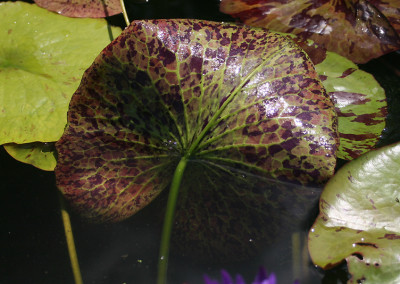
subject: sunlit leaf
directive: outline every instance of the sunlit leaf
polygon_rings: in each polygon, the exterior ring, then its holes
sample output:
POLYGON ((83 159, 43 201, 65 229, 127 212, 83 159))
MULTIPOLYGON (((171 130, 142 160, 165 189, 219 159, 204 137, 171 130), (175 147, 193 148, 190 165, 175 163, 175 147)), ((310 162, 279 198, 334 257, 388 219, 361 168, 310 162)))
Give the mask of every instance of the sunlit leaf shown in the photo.
POLYGON ((48 171, 53 171, 56 165, 56 160, 54 143, 37 143, 19 144, 8 144, 4 145, 5 150, 14 158, 19 161, 30 164, 40 169, 48 171))
POLYGON ((372 75, 359 69, 355 64, 345 58, 334 53, 328 52, 325 60, 315 66, 322 82, 327 91, 334 101, 339 120, 338 125, 340 141, 340 145, 336 157, 348 160, 355 158, 367 152, 375 147, 378 142, 386 123, 385 119, 387 115, 387 105, 385 92, 372 75))
MULTIPOLYGON (((190 161, 206 165, 205 170, 217 173, 227 166, 256 175, 302 184, 320 184, 332 175, 336 160, 335 153, 337 145, 336 118, 333 105, 306 54, 291 41, 267 30, 214 22, 191 20, 135 21, 99 55, 85 74, 81 84, 71 100, 66 131, 56 145, 59 156, 56 173, 58 187, 77 209, 89 218, 112 221, 121 220, 133 214, 150 202, 169 184, 178 162, 183 155, 190 161)), ((194 180, 185 184, 186 190, 199 190, 199 183, 194 180)), ((189 164, 185 176, 194 171, 189 164)), ((228 182, 234 185, 236 181, 233 176, 228 182)), ((214 190, 218 190, 217 184, 210 183, 214 190)))
MULTIPOLYGON (((272 30, 296 34, 305 39, 311 39, 329 50, 344 56, 357 63, 363 63, 400 48, 400 39, 398 34, 381 12, 367 0, 353 1, 349 0, 341 1, 319 0, 274 1, 266 0, 221 0, 220 11, 239 19, 247 25, 268 28, 272 30)), ((389 2, 386 6, 391 6, 389 2)))
POLYGON ((16 143, 20 144, 40 141, 45 142, 58 140, 62 134, 66 124, 66 115, 70 99, 79 84, 82 75, 84 71, 98 54, 110 41, 110 37, 119 33, 120 29, 108 27, 104 20, 96 19, 74 19, 57 15, 34 5, 21 2, 0 2, 0 9, 0 140, 0 144, 9 143, 16 143))
POLYGON ((121 5, 119 0, 67 0, 69 1, 61 0, 34 0, 37 5, 46 9, 68 17, 84 17, 95 18, 106 17, 121 13, 122 13, 121 5))
POLYGON ((393 145, 374 150, 364 155, 342 167, 326 186, 321 196, 320 203, 320 213, 309 234, 309 250, 314 263, 324 268, 329 268, 346 259, 352 277, 348 283, 400 283, 400 268, 399 264, 400 252, 400 142, 393 145))

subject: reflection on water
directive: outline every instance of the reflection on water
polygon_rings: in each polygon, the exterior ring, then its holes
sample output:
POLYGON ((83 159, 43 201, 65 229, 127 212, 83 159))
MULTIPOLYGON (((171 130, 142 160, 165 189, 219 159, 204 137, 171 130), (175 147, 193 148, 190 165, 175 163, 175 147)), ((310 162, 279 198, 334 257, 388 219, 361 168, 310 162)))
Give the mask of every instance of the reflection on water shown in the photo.
POLYGON ((321 189, 304 187, 265 178, 225 166, 222 166, 205 161, 194 160, 188 164, 181 187, 175 219, 174 233, 172 238, 178 250, 180 248, 185 255, 191 256, 196 260, 202 260, 206 262, 227 262, 245 260, 256 256, 263 247, 274 242, 278 238, 296 228, 301 224, 312 206, 316 204, 321 189))
POLYGON ((224 167, 203 161, 191 161, 188 165, 187 171, 181 188, 185 191, 180 193, 176 215, 173 236, 172 254, 176 257, 170 267, 171 283, 180 283, 186 280, 190 283, 202 283, 198 276, 204 273, 213 273, 218 277, 221 267, 233 272, 243 274, 250 281, 257 271, 257 267, 263 265, 270 271, 276 272, 282 278, 280 283, 291 283, 295 278, 302 279, 308 278, 309 263, 306 239, 306 232, 311 223, 309 218, 314 218, 321 188, 313 188, 281 182, 242 172, 229 167, 224 167))
MULTIPOLYGON (((240 273, 250 284, 261 265, 277 275, 279 283, 292 283, 294 279, 299 279, 301 283, 321 283, 322 274, 315 269, 309 260, 306 239, 308 230, 316 216, 318 199, 321 188, 305 188, 301 186, 279 182, 240 172, 231 168, 221 167, 208 163, 191 161, 188 166, 187 171, 189 179, 184 179, 182 187, 186 190, 180 193, 173 234, 169 270, 169 283, 203 283, 203 275, 207 274, 214 279, 219 279, 220 269, 225 269, 233 275, 240 273)), ((160 198, 127 221, 118 224, 94 225, 78 223, 81 227, 75 229, 83 275, 92 283, 155 283, 160 236, 167 191, 160 198)))
MULTIPOLYGON (((34 283, 49 283, 72 284, 73 282, 61 221, 58 211, 58 202, 53 173, 44 172, 18 162, 9 157, 2 148, 0 156, 2 164, 11 166, 4 168, 4 201, 1 207, 2 215, 6 217, 2 223, 3 231, 7 233, 2 249, 3 259, 7 260, 0 278, 0 282, 17 284, 34 283), (28 177, 21 180, 21 176, 28 177)), ((72 223, 79 260, 85 284, 148 284, 155 283, 157 268, 157 261, 164 210, 168 193, 166 191, 147 207, 126 221, 114 224, 89 224, 79 216, 72 214, 72 223)), ((287 232, 265 244, 246 260, 218 262, 207 260, 200 261, 182 251, 177 245, 172 246, 169 273, 169 283, 174 284, 188 283, 192 284, 203 283, 202 278, 205 273, 215 279, 219 279, 220 269, 226 269, 231 274, 241 273, 250 284, 261 265, 277 274, 279 284, 291 283, 294 277, 300 275, 301 284, 345 283, 347 275, 345 270, 339 269, 326 273, 317 270, 307 259, 305 240, 307 232, 316 216, 316 204, 311 204, 308 213, 296 207, 289 200, 283 204, 289 215, 294 217, 300 212, 304 219, 293 222, 287 232), (339 282, 338 278, 345 280, 339 282)), ((254 192, 260 193, 261 189, 254 192)))

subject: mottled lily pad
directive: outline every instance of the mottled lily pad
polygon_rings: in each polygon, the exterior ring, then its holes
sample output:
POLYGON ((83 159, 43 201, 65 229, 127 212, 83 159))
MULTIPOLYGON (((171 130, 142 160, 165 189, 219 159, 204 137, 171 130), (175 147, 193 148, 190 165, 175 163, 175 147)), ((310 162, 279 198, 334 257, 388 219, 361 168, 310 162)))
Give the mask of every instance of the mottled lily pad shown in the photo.
POLYGON ((309 234, 309 249, 313 263, 326 269, 331 268, 346 259, 349 271, 352 276, 348 283, 400 283, 400 268, 399 264, 400 250, 400 142, 393 145, 374 150, 349 163, 339 170, 335 176, 328 182, 321 196, 320 203, 320 213, 309 234))
POLYGON ((111 16, 117 14, 122 13, 121 5, 119 0, 67 0, 69 1, 61 0, 34 0, 37 5, 50 11, 52 11, 65 16, 72 17, 80 17, 99 18, 111 16))
MULTIPOLYGON (((336 162, 337 134, 334 106, 319 80, 312 63, 301 49, 285 37, 267 30, 236 25, 194 20, 151 20, 134 22, 98 56, 84 75, 81 85, 72 98, 68 115, 68 127, 56 145, 59 156, 55 171, 58 187, 75 208, 88 218, 103 221, 117 221, 127 218, 151 202, 170 182, 176 167, 188 159, 187 178, 194 169, 191 162, 207 165, 204 169, 218 173, 228 167, 261 176, 306 185, 323 183, 331 176, 336 162)), ((182 185, 191 191, 201 190, 195 179, 182 185)), ((234 185, 237 181, 233 175, 225 182, 234 185)), ((210 182, 211 190, 218 191, 218 183, 210 182)))
POLYGON ((4 145, 5 150, 14 158, 19 161, 30 164, 40 169, 48 171, 53 171, 56 165, 56 155, 54 143, 46 143, 34 142, 36 143, 18 144, 8 144, 4 145))
POLYGON ((110 28, 103 19, 74 19, 61 16, 50 12, 35 5, 22 2, 0 2, 0 9, 0 125, 0 144, 11 143, 49 142, 58 140, 61 136, 66 124, 66 115, 70 98, 78 86, 84 71, 98 54, 110 41, 110 37, 119 34, 120 28, 110 28))
POLYGON ((349 160, 353 159, 367 152, 375 147, 378 142, 386 124, 387 106, 385 91, 379 84, 371 74, 361 70, 349 60, 334 53, 328 52, 326 59, 315 67, 325 88, 334 101, 339 121, 338 125, 340 141, 340 145, 337 154, 338 158, 349 160))
MULTIPOLYGON (((400 48, 400 40, 399 35, 384 15, 386 9, 380 11, 367 0, 355 1, 306 0, 282 1, 256 0, 252 1, 242 0, 221 0, 220 11, 239 19, 244 23, 251 26, 264 27, 276 31, 296 34, 304 39, 311 39, 320 45, 349 59, 356 63, 363 63, 400 48)), ((398 9, 390 9, 398 17, 400 13, 398 9)), ((388 10, 391 6, 391 2, 385 1, 388 10)), ((387 16, 393 18, 392 14, 387 16)))

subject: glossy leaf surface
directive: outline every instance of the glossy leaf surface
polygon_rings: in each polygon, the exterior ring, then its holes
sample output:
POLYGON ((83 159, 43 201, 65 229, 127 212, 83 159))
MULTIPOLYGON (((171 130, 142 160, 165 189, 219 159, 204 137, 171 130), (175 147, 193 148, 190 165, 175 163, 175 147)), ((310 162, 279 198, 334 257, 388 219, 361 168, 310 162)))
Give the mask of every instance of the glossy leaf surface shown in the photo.
POLYGON ((15 159, 21 162, 30 164, 40 169, 47 171, 53 171, 56 165, 56 159, 55 152, 54 143, 44 143, 34 142, 36 143, 18 144, 8 144, 4 145, 5 150, 15 159))
MULTIPOLYGON (((398 34, 383 14, 367 0, 358 1, 300 0, 293 1, 245 0, 221 0, 220 11, 239 19, 247 25, 268 28, 272 30, 296 34, 305 39, 310 39, 332 51, 346 57, 356 63, 363 63, 400 48, 400 39, 398 34)), ((400 11, 396 10, 397 16, 400 11)))
POLYGON ((369 0, 369 2, 381 11, 383 15, 387 18, 390 23, 394 28, 397 32, 399 35, 400 33, 400 2, 396 0, 369 0))
POLYGON ((61 136, 66 124, 66 115, 70 99, 79 84, 82 75, 84 71, 98 54, 110 41, 110 31, 116 35, 121 30, 113 27, 109 32, 106 21, 98 19, 74 19, 60 16, 33 5, 21 2, 1 2, 0 7, 0 69, 0 144, 11 143, 49 142, 58 140, 61 136))
POLYGON ((37 5, 50 11, 52 11, 65 16, 72 17, 78 17, 99 18, 111 16, 117 14, 122 13, 121 5, 119 0, 71 0, 67 1, 63 0, 34 0, 37 5))
MULTIPOLYGON (((212 164, 217 172, 227 165, 254 174, 302 184, 317 184, 323 182, 332 175, 336 160, 335 153, 337 145, 336 119, 333 105, 321 84, 311 62, 299 47, 284 37, 266 30, 213 22, 192 20, 135 21, 99 55, 85 74, 81 84, 71 101, 67 129, 56 145, 59 157, 56 173, 58 186, 80 211, 90 218, 114 221, 130 216, 154 199, 169 183, 176 166, 182 156, 203 163, 212 164)), ((198 183, 190 183, 191 190, 198 190, 198 183)))
POLYGON ((320 213, 309 234, 309 250, 314 263, 324 268, 329 268, 339 263, 343 260, 347 261, 349 272, 353 275, 348 283, 398 283, 400 279, 400 269, 399 265, 400 247, 400 143, 384 147, 370 152, 349 163, 339 170, 335 176, 328 182, 321 196, 320 203, 320 213))

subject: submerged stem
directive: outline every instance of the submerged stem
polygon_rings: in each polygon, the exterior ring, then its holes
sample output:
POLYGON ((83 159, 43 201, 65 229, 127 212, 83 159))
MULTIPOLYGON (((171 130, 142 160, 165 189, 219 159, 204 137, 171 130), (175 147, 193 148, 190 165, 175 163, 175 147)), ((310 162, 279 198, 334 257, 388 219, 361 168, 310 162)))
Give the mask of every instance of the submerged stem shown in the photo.
POLYGON ((181 158, 181 159, 175 170, 170 188, 167 204, 166 212, 163 225, 158 265, 158 273, 157 284, 166 284, 167 280, 167 273, 169 253, 169 249, 172 229, 177 198, 178 196, 179 190, 183 176, 183 174, 187 164, 188 158, 185 156, 181 158))
POLYGON ((122 9, 123 16, 127 26, 131 25, 130 24, 130 23, 126 10, 124 2, 124 0, 120 0, 120 4, 122 9))
POLYGON ((59 192, 59 198, 61 214, 64 227, 67 244, 72 269, 74 277, 75 283, 76 284, 83 284, 83 282, 79 266, 74 240, 71 224, 69 215, 66 209, 65 203, 61 194, 59 192))

